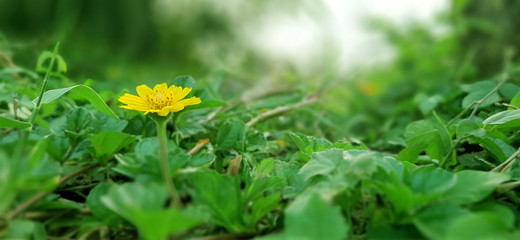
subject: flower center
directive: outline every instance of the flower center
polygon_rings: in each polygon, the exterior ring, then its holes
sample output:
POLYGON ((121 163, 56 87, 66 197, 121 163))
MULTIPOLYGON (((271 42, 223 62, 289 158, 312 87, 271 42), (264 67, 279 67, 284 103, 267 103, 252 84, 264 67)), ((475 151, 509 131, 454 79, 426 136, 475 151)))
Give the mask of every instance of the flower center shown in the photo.
POLYGON ((149 103, 151 108, 154 109, 159 110, 163 108, 172 104, 172 94, 168 92, 157 92, 156 90, 156 92, 149 94, 147 97, 149 103))

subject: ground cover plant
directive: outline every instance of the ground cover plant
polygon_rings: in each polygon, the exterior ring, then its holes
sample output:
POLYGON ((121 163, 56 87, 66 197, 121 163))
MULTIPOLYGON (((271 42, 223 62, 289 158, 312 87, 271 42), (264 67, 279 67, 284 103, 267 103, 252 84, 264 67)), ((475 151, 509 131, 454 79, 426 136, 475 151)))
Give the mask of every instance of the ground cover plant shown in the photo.
POLYGON ((390 236, 395 239, 520 239, 518 220, 520 165, 517 160, 520 137, 520 87, 512 83, 518 76, 518 67, 506 60, 504 70, 493 79, 460 86, 459 90, 440 96, 441 100, 434 101, 428 96, 414 100, 425 118, 408 123, 402 135, 403 147, 397 151, 374 150, 356 139, 345 139, 335 142, 289 130, 283 126, 294 123, 310 126, 321 121, 318 114, 308 114, 320 108, 323 93, 300 89, 262 94, 249 101, 226 99, 220 94, 226 80, 217 77, 203 84, 188 76, 177 76, 155 87, 162 91, 160 98, 154 90, 141 86, 116 93, 98 90, 94 81, 74 85, 66 76, 66 62, 58 55, 58 44, 53 52, 41 53, 36 70, 3 68, 0 73, 1 128, 0 153, 0 237, 8 239, 232 239, 243 238, 276 239, 386 239, 390 236), (175 101, 156 106, 146 101, 157 101, 171 93, 175 101), (449 104, 457 106, 444 111, 440 104, 449 104), (182 98, 189 99, 180 106, 176 105, 182 98), (150 96, 146 99, 130 95, 150 96))

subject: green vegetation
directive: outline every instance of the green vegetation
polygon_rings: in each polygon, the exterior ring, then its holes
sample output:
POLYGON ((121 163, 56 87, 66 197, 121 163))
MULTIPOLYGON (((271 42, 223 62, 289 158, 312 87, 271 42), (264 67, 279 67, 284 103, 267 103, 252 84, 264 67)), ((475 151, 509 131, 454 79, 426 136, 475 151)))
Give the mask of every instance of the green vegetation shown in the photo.
MULTIPOLYGON (((137 95, 134 90, 116 89, 122 84, 82 78, 91 73, 73 69, 79 62, 75 58, 69 63, 66 57, 66 41, 57 43, 53 51, 44 51, 29 65, 16 65, 10 55, 19 49, 3 36, 0 54, 0 239, 249 239, 520 239, 520 162, 516 159, 520 153, 520 63, 514 42, 494 52, 493 59, 502 59, 493 67, 481 67, 488 62, 478 49, 486 49, 485 54, 490 54, 497 42, 471 42, 466 45, 458 42, 472 36, 475 23, 479 32, 500 27, 488 18, 471 16, 472 2, 454 0, 453 23, 442 18, 441 23, 459 30, 436 37, 426 26, 411 25, 402 31, 373 19, 370 24, 386 34, 396 51, 396 60, 376 70, 364 70, 348 81, 329 72, 314 82, 292 70, 286 70, 270 88, 251 91, 247 83, 233 81, 249 71, 250 79, 259 79, 260 59, 246 63, 253 65, 239 73, 228 71, 208 71, 203 77, 174 76, 166 84, 193 88, 188 96, 200 97, 202 102, 175 113, 166 123, 166 143, 158 140, 165 136, 149 115, 120 108, 119 97, 126 93, 137 95), (174 195, 163 177, 169 175, 174 184, 174 195), (162 151, 165 143, 167 159, 160 155, 162 151)), ((194 70, 200 62, 195 60, 182 67, 194 70)), ((500 34, 500 41, 509 36, 500 34)), ((77 48, 76 53, 89 48, 77 48)), ((150 71, 163 66, 151 66, 150 71)), ((497 3, 495 8, 506 7, 497 3)))

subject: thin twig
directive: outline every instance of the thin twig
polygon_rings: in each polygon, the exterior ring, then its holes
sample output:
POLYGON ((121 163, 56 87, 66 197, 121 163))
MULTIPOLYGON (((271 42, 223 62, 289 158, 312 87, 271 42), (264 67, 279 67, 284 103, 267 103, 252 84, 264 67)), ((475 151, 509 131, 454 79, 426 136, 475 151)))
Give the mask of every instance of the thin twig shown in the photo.
POLYGON ((250 127, 262 120, 294 109, 300 107, 311 104, 317 101, 317 96, 313 96, 309 98, 306 98, 300 102, 292 105, 278 107, 276 108, 262 113, 248 122, 247 121, 246 126, 250 127))
POLYGON ((510 108, 512 108, 516 110, 520 109, 519 107, 506 103, 495 103, 495 106, 504 106, 510 108))
POLYGON ((55 214, 72 213, 70 212, 78 213, 84 215, 88 215, 92 214, 91 210, 88 208, 83 208, 81 209, 77 210, 73 210, 53 211, 34 211, 28 212, 24 215, 26 219, 34 220, 45 219, 57 215, 55 214))
POLYGON ((514 160, 516 159, 511 160, 505 167, 502 167, 504 168, 500 171, 502 172, 505 172, 510 169, 514 162, 515 162, 514 160))
POLYGON ((73 187, 64 188, 56 190, 56 192, 64 192, 75 191, 85 189, 91 188, 96 186, 100 183, 98 182, 93 182, 95 183, 91 183, 86 185, 73 186, 73 187))
POLYGON ((493 169, 492 168, 491 172, 498 172, 503 169, 501 168, 507 169, 503 167, 510 165, 509 164, 509 163, 514 161, 514 160, 520 153, 520 148, 514 153, 505 161, 504 162, 493 169))
POLYGON ((218 113, 222 113, 234 108, 235 107, 247 102, 252 101, 263 98, 263 97, 267 97, 286 92, 289 92, 295 90, 293 89, 275 88, 277 89, 273 89, 266 91, 261 92, 257 94, 252 94, 248 92, 246 92, 237 100, 233 102, 226 106, 222 107, 219 108, 207 115, 207 117, 198 121, 197 123, 199 124, 203 124, 208 122, 215 118, 218 114, 218 113))
MULTIPOLYGON (((32 197, 19 206, 14 210, 12 211, 7 215, 9 219, 15 218, 17 216, 28 208, 35 203, 43 198, 48 195, 52 191, 42 191, 32 197)), ((61 185, 70 179, 78 175, 88 171, 95 168, 99 166, 99 164, 95 163, 97 164, 87 165, 61 178, 58 183, 58 186, 61 185)))
POLYGON ((504 183, 499 185, 496 190, 498 193, 502 193, 510 190, 520 186, 520 181, 513 181, 515 182, 504 183))
POLYGON ((209 139, 202 139, 197 142, 196 146, 193 147, 188 153, 188 154, 192 156, 198 153, 205 145, 209 143, 209 139))

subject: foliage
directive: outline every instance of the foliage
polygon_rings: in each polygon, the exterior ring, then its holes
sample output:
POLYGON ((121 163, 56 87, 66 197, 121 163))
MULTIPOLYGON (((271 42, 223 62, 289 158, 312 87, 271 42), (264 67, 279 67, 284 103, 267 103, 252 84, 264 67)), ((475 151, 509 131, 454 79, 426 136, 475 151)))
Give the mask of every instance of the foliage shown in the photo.
MULTIPOLYGON (((511 239, 520 236, 516 214, 520 201, 517 190, 519 166, 516 162, 520 116, 517 109, 519 93, 509 94, 501 91, 493 81, 478 82, 466 88, 460 108, 475 109, 476 114, 463 113, 446 119, 449 113, 432 111, 423 119, 409 123, 403 134, 405 147, 397 153, 375 151, 356 141, 345 140, 336 142, 283 129, 282 118, 250 121, 255 117, 284 104, 293 104, 280 96, 256 103, 264 109, 269 101, 270 110, 259 111, 256 104, 226 105, 219 93, 219 82, 201 84, 188 77, 173 78, 170 83, 188 84, 203 103, 180 112, 169 124, 168 154, 175 185, 186 208, 176 209, 168 207, 169 197, 161 177, 157 141, 151 120, 138 113, 119 109, 114 100, 123 93, 100 96, 94 88, 81 85, 62 88, 69 80, 54 77, 49 79, 49 89, 43 94, 42 107, 32 127, 29 115, 14 115, 13 111, 30 110, 39 90, 23 85, 38 85, 25 78, 10 82, 2 81, 2 106, 9 104, 7 96, 17 92, 20 103, 16 109, 3 109, 0 158, 2 230, 3 237, 41 239, 52 236, 125 238, 129 236, 163 240, 166 236, 193 237, 224 234, 230 238, 244 236, 266 239, 317 239, 326 235, 329 239, 363 238, 376 239, 392 236, 399 238, 453 239, 487 236, 493 238, 511 239), (492 106, 496 101, 509 101, 509 108, 492 106), (44 195, 25 207, 38 194, 44 195), (481 104, 466 104, 478 100, 481 104)), ((309 110, 320 106, 315 104, 300 107, 309 110)), ((285 117, 297 117, 298 108, 295 113, 287 112, 285 117)))
MULTIPOLYGON (((486 27, 487 23, 463 18, 455 31, 437 38, 426 26, 412 25, 403 32, 377 21, 371 23, 384 31, 397 50, 396 60, 381 70, 363 72, 351 83, 335 82, 320 89, 304 84, 282 89, 277 85, 270 89, 236 96, 228 89, 233 79, 220 73, 196 80, 189 76, 172 77, 166 84, 194 88, 188 97, 199 96, 203 102, 176 113, 168 124, 167 147, 170 171, 184 208, 171 208, 172 200, 162 179, 157 132, 152 119, 140 113, 121 109, 116 99, 129 91, 111 92, 102 80, 69 79, 67 71, 83 71, 59 55, 46 51, 35 61, 36 69, 8 66, 0 69, 0 239, 44 239, 60 237, 79 239, 188 239, 197 237, 276 239, 396 239, 520 239, 519 208, 520 164, 517 160, 520 150, 520 87, 518 83, 519 64, 509 57, 502 72, 495 67, 481 70, 483 60, 474 61, 474 48, 462 48, 460 40, 467 36, 458 28, 486 27)), ((456 15, 470 5, 469 1, 456 1, 456 15)))

